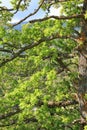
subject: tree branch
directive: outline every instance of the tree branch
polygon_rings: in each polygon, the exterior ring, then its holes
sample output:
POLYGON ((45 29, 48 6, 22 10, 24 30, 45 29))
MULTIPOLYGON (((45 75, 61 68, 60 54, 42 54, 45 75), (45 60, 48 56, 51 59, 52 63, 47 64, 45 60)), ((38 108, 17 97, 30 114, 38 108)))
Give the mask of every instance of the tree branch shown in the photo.
POLYGON ((0 52, 3 52, 12 53, 12 51, 7 49, 1 48, 0 47, 0 52))
MULTIPOLYGON (((8 9, 8 8, 4 6, 5 7, 0 6, 0 11, 14 11, 14 9, 12 8, 8 9)), ((16 12, 15 10, 14 14, 18 12, 20 5, 22 1, 23 0, 19 0, 18 5, 17 3, 16 12)))
POLYGON ((54 5, 58 3, 61 3, 71 1, 69 0, 59 0, 55 2, 54 0, 52 3, 50 3, 47 9, 48 11, 49 12, 52 5, 54 5))
POLYGON ((23 52, 29 49, 31 49, 39 45, 43 42, 48 42, 49 40, 60 39, 58 38, 63 39, 68 39, 66 38, 74 39, 70 36, 61 36, 58 34, 57 33, 54 37, 54 35, 49 37, 44 37, 37 42, 35 42, 26 46, 25 46, 21 48, 20 49, 18 52, 14 53, 14 55, 12 55, 12 57, 8 59, 2 59, 4 60, 0 63, 0 67, 4 66, 5 64, 9 62, 14 60, 16 58, 23 52))
POLYGON ((84 15, 82 14, 77 14, 79 15, 66 16, 54 16, 54 15, 42 18, 38 19, 31 20, 28 22, 32 23, 36 22, 40 22, 53 18, 53 19, 62 20, 67 20, 76 18, 76 19, 80 18, 84 18, 84 15))
POLYGON ((48 103, 48 107, 64 107, 72 105, 74 105, 78 104, 78 102, 74 100, 72 101, 67 101, 55 102, 49 101, 48 103))
POLYGON ((39 10, 44 2, 44 0, 42 0, 42 1, 38 8, 37 9, 36 8, 34 12, 29 14, 18 22, 12 25, 12 27, 16 26, 24 21, 28 18, 36 14, 39 10))
POLYGON ((8 9, 7 7, 3 6, 4 7, 0 6, 0 11, 13 11, 15 9, 12 8, 8 9))
MULTIPOLYGON (((7 124, 1 124, 0 127, 4 127, 14 125, 21 125, 21 123, 17 123, 17 120, 10 120, 12 121, 7 124)), ((32 117, 31 118, 27 118, 22 121, 27 124, 31 122, 38 122, 38 120, 36 118, 32 117)))
POLYGON ((23 0, 19 0, 18 5, 17 3, 16 11, 13 13, 16 14, 17 13, 20 7, 20 5, 22 1, 23 0))
POLYGON ((4 114, 0 115, 0 120, 5 119, 9 117, 14 116, 16 114, 20 113, 21 111, 18 107, 14 109, 17 109, 14 111, 9 112, 6 114, 4 114))
MULTIPOLYGON (((50 108, 59 107, 57 108, 69 106, 71 105, 75 105, 79 103, 78 102, 74 100, 70 101, 63 101, 59 102, 49 101, 47 104, 48 107, 50 108)), ((9 117, 14 116, 16 114, 20 113, 22 111, 19 107, 15 107, 16 110, 9 112, 6 114, 4 114, 0 115, 0 120, 5 119, 9 117)), ((45 102, 39 101, 38 101, 37 106, 39 106, 39 107, 45 104, 43 103, 45 102)))

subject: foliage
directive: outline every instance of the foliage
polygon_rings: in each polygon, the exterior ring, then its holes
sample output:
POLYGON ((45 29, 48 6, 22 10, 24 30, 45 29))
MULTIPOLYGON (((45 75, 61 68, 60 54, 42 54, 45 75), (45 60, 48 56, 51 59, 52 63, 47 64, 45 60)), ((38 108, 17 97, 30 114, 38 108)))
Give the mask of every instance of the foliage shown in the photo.
MULTIPOLYGON (((39 8, 41 8, 47 12, 49 7, 53 6, 57 8, 62 5, 62 13, 59 17, 55 18, 51 18, 48 13, 43 20, 39 19, 37 21, 31 20, 26 24, 22 25, 21 30, 16 30, 15 28, 16 24, 10 24, 9 22, 16 12, 17 14, 20 10, 25 11, 28 7, 32 1, 12 0, 11 0, 12 8, 11 10, 6 8, 2 6, 0 8, 1 12, 0 13, 0 24, 3 26, 0 26, 0 129, 3 130, 60 130, 71 129, 75 130, 80 129, 81 125, 78 120, 80 117, 79 106, 77 101, 72 96, 73 93, 77 93, 77 85, 76 83, 79 75, 78 70, 78 50, 75 49, 81 44, 77 42, 78 37, 81 31, 81 19, 83 18, 82 14, 79 18, 79 16, 82 12, 82 8, 83 0, 78 0, 80 1, 74 0, 61 2, 50 1, 46 2, 46 0, 39 1, 39 8), (70 19, 69 16, 73 16, 70 19)), ((28 14, 29 17, 37 13, 38 9, 36 9, 35 12, 30 15, 28 14)), ((87 129, 85 125, 85 130, 87 129)), ((87 95, 84 96, 87 98, 87 95)), ((86 17, 86 12, 85 17, 86 17)))

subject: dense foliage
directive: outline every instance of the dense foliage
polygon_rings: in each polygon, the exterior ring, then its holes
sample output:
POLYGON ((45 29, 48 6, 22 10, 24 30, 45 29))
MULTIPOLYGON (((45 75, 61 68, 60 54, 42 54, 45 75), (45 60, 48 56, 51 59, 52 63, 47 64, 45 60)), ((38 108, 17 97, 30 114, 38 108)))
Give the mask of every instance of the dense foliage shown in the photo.
MULTIPOLYGON (((0 130, 77 130, 81 129, 87 130, 87 121, 82 114, 81 102, 84 98, 85 106, 84 108, 87 108, 87 94, 86 95, 87 87, 87 66, 86 69, 86 82, 85 80, 86 88, 84 93, 84 97, 82 91, 80 94, 79 87, 79 83, 81 84, 79 77, 80 77, 80 71, 78 70, 80 56, 79 52, 84 52, 84 55, 86 55, 86 64, 87 62, 87 25, 86 21, 87 15, 87 0, 58 0, 54 1, 48 0, 42 0, 38 1, 38 8, 17 23, 11 24, 10 22, 14 15, 20 11, 26 11, 33 0, 11 0, 12 8, 9 9, 1 4, 0 9, 0 71, 0 130), (22 25, 21 30, 16 30, 15 27, 20 24, 25 20, 38 12, 41 7, 47 14, 42 18, 33 19, 22 25), (50 8, 52 7, 57 8, 62 7, 60 16, 49 16, 50 8), (83 34, 83 29, 84 31, 84 37, 83 34)), ((87 118, 87 109, 85 111, 85 115, 87 118)), ((4 1, 0 0, 0 3, 4 1)), ((85 62, 84 60, 80 62, 85 62)), ((80 90, 83 91, 82 88, 80 90)))

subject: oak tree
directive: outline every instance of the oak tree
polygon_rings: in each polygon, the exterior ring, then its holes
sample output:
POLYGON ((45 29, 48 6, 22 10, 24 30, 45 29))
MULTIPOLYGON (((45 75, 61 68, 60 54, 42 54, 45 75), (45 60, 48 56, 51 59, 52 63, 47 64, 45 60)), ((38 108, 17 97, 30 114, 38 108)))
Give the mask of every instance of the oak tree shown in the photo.
POLYGON ((8 6, 3 6, 2 1, 0 0, 0 63, 0 129, 3 130, 67 130, 87 130, 87 0, 37 0, 38 4, 37 8, 22 19, 15 23, 11 23, 12 18, 20 12, 22 13, 28 10, 33 0, 10 0, 11 8, 6 7, 8 6), (49 15, 51 8, 57 9, 61 7, 61 11, 60 15, 49 15), (45 12, 45 16, 42 18, 38 18, 38 16, 35 20, 32 16, 36 15, 41 8, 45 12), (15 29, 20 25, 22 25, 20 29, 15 29))

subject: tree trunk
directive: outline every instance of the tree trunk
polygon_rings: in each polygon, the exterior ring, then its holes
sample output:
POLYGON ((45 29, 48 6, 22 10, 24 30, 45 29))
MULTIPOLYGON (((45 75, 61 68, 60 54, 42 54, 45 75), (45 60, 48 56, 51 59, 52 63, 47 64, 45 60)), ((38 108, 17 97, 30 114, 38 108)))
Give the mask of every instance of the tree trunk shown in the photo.
MULTIPOLYGON (((79 86, 78 93, 79 101, 81 116, 82 122, 87 121, 87 99, 85 99, 85 97, 87 93, 87 19, 82 19, 81 24, 82 24, 81 29, 81 38, 79 38, 83 41, 81 41, 82 43, 79 50, 79 86)), ((87 10, 87 0, 84 0, 83 9, 83 10, 84 15, 87 10)), ((84 122, 81 126, 80 130, 84 130, 85 123, 84 125, 84 122)))

